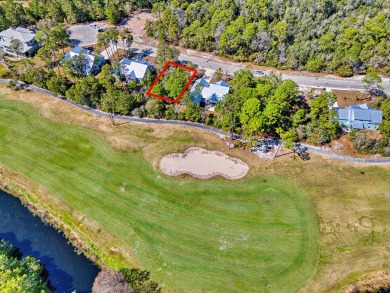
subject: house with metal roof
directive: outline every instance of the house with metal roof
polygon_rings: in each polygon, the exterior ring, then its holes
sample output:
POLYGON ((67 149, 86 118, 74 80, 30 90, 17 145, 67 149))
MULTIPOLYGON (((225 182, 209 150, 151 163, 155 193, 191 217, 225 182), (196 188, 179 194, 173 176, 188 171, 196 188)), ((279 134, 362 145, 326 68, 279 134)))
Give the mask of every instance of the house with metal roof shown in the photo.
POLYGON ((85 70, 83 74, 85 76, 91 73, 95 73, 99 71, 100 67, 105 61, 104 57, 101 54, 97 55, 91 53, 91 51, 80 46, 76 46, 64 56, 64 60, 70 60, 76 56, 80 56, 82 54, 85 58, 85 70))
POLYGON ((1 32, 0 33, 0 49, 8 54, 12 55, 17 56, 18 54, 10 48, 12 40, 16 39, 20 41, 22 45, 20 50, 19 55, 20 56, 28 57, 35 53, 39 49, 39 45, 35 38, 35 33, 27 29, 20 27, 15 28, 9 28, 1 32))
POLYGON ((212 83, 208 83, 204 78, 199 78, 201 79, 196 80, 190 91, 191 96, 195 103, 199 104, 204 102, 207 109, 212 108, 216 103, 224 98, 228 94, 230 87, 225 81, 221 81, 212 83))
POLYGON ((126 80, 130 80, 135 79, 135 80, 140 81, 144 78, 147 72, 152 70, 153 66, 150 64, 144 61, 140 60, 139 61, 129 60, 128 58, 124 58, 119 62, 120 70, 120 74, 125 77, 126 80))
POLYGON ((333 108, 337 113, 337 118, 339 121, 340 126, 344 127, 348 130, 357 129, 364 129, 377 130, 379 125, 382 121, 382 111, 373 108, 369 106, 365 103, 360 105, 350 105, 345 108, 333 108))

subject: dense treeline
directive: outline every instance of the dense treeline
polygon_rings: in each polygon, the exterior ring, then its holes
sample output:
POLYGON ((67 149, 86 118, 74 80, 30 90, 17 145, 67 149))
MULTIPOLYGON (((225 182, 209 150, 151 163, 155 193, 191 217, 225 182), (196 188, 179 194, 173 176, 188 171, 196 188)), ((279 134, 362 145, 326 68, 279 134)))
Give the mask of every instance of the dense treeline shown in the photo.
POLYGON ((27 5, 23 6, 21 2, 13 0, 0 1, 0 31, 10 26, 26 26, 33 25, 38 21, 42 19, 49 19, 58 23, 66 22, 71 23, 77 23, 81 22, 106 19, 110 22, 114 24, 118 22, 126 15, 138 7, 151 7, 151 0, 73 0, 29 0, 27 5))
POLYGON ((369 1, 357 0, 326 0, 322 1, 306 0, 301 1, 291 0, 249 0, 245 1, 223 0, 191 1, 179 0, 171 0, 167 6, 159 2, 154 4, 153 11, 158 17, 157 21, 147 24, 147 31, 149 35, 165 39, 174 44, 179 44, 189 48, 215 52, 238 61, 251 61, 258 64, 286 69, 335 72, 343 76, 364 72, 369 67, 378 68, 390 74, 389 52, 390 46, 390 2, 386 0, 369 1))
POLYGON ((22 254, 20 250, 12 246, 11 243, 0 238, 0 292, 36 292, 45 293, 54 292, 53 288, 46 282, 48 274, 43 265, 40 264, 38 260, 31 256, 27 256, 22 258, 22 254))

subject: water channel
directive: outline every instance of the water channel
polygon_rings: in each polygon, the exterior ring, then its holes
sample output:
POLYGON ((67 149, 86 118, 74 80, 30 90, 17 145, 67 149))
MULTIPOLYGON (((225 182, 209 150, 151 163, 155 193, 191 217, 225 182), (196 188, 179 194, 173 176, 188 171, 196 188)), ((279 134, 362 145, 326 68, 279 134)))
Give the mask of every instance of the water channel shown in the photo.
POLYGON ((15 246, 19 248, 25 256, 30 255, 40 260, 41 263, 46 265, 49 275, 49 280, 59 293, 65 292, 67 293, 75 290, 79 293, 84 293, 91 292, 93 282, 98 272, 98 268, 90 261, 85 257, 74 252, 74 247, 68 243, 63 234, 58 232, 52 227, 44 224, 38 217, 34 217, 21 203, 20 200, 4 192, 0 191, 0 237, 10 242, 15 246))

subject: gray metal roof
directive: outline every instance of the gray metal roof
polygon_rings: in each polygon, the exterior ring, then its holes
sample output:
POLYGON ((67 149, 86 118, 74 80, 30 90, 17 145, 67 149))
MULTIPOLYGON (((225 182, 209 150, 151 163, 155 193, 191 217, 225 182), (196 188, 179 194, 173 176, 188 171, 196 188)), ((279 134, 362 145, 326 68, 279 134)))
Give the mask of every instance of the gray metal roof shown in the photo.
POLYGON ((337 117, 339 120, 340 125, 352 125, 353 128, 358 129, 377 129, 379 124, 382 122, 382 111, 370 107, 366 104, 362 104, 360 105, 351 105, 345 108, 334 108, 337 112, 337 117))

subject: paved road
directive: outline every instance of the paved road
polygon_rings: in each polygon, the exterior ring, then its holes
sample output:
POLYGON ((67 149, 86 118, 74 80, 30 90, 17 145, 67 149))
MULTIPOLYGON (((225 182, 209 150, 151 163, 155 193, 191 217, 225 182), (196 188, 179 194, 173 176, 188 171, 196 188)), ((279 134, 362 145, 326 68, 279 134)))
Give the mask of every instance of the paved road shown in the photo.
MULTIPOLYGON (((357 76, 349 78, 342 78, 332 75, 321 76, 317 77, 304 75, 302 72, 296 71, 293 73, 274 70, 273 71, 282 73, 284 79, 291 79, 301 86, 326 88, 333 89, 355 90, 364 91, 364 87, 362 83, 362 76, 357 76)), ((221 67, 225 73, 232 74, 238 70, 246 67, 246 65, 221 59, 209 53, 195 51, 187 49, 184 49, 180 55, 180 60, 190 61, 199 66, 198 68, 216 70, 221 67)), ((69 29, 71 34, 70 37, 76 44, 85 45, 95 44, 97 41, 97 31, 87 24, 73 26, 69 29)), ((150 56, 155 57, 158 48, 140 43, 134 41, 132 47, 139 51, 146 50, 150 56)), ((390 93, 390 78, 383 78, 383 82, 382 84, 386 92, 390 93)), ((268 73, 272 70, 261 68, 263 72, 268 73)), ((122 42, 119 42, 118 47, 122 47, 122 42)))
MULTIPOLYGON (((148 118, 141 118, 129 116, 115 115, 115 120, 131 122, 148 123, 170 125, 180 125, 192 127, 197 128, 203 130, 209 131, 218 135, 225 135, 226 133, 219 129, 202 124, 193 122, 186 121, 172 120, 164 120, 148 118)), ((306 144, 301 144, 307 147, 311 152, 345 161, 355 163, 363 163, 368 164, 372 163, 377 164, 379 163, 384 164, 390 164, 390 158, 382 158, 366 159, 343 156, 306 144)), ((95 115, 103 117, 109 117, 109 113, 87 107, 87 106, 80 105, 75 102, 70 100, 64 99, 64 101, 76 107, 95 115)), ((59 99, 63 99, 55 95, 49 91, 29 84, 28 89, 36 91, 53 97, 59 99)), ((0 83, 4 83, 8 84, 10 80, 8 79, 0 79, 0 83)), ((23 84, 22 82, 19 83, 23 84)))
MULTIPOLYGON (((298 83, 301 86, 328 88, 333 89, 356 90, 363 91, 365 90, 362 81, 363 76, 357 76, 350 78, 343 78, 331 75, 319 77, 311 76, 306 76, 299 72, 295 72, 294 74, 273 70, 275 72, 279 72, 283 74, 283 79, 291 79, 298 83)), ((208 68, 216 71, 218 68, 222 68, 224 72, 231 74, 240 69, 245 68, 246 65, 238 63, 226 61, 211 54, 207 53, 202 53, 192 50, 186 50, 179 55, 181 61, 182 60, 190 61, 199 66, 199 68, 208 68)), ((155 56, 157 48, 143 44, 133 42, 133 47, 139 51, 148 50, 151 52, 151 56, 155 56)), ((390 78, 383 78, 383 82, 382 84, 386 92, 390 93, 390 78)), ((266 69, 261 70, 266 73, 268 73, 272 70, 266 69)))

